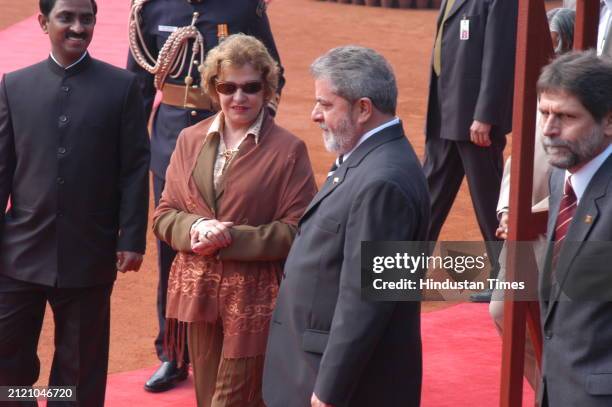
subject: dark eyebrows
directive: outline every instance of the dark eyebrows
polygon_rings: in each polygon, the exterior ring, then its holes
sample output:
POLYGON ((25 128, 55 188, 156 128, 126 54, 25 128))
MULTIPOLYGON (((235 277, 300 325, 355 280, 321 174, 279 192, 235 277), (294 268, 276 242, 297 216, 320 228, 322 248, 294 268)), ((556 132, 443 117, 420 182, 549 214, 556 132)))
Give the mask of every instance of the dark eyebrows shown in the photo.
POLYGON ((84 17, 88 18, 92 18, 94 17, 94 13, 90 11, 83 13, 78 13, 68 10, 61 10, 57 12, 56 16, 61 17, 73 17, 78 15, 79 19, 84 17))

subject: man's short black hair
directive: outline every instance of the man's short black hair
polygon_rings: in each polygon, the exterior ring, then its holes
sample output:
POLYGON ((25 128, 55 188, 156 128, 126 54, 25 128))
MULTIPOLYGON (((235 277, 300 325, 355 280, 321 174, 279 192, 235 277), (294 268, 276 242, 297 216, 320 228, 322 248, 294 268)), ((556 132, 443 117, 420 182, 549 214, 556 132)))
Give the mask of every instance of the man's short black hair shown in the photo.
MULTIPOLYGON (((39 0, 39 7, 40 11, 44 16, 48 17, 55 4, 57 0, 39 0)), ((90 0, 91 1, 94 17, 97 13, 97 5, 95 0, 90 0)))

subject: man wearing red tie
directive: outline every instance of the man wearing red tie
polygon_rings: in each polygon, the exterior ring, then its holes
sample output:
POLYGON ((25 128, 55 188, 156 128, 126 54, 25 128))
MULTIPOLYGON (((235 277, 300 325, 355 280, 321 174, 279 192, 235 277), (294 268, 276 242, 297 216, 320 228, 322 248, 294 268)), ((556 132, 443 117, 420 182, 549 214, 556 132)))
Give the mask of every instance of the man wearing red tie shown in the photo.
POLYGON ((543 145, 551 165, 555 167, 550 178, 550 212, 547 235, 549 247, 540 283, 541 316, 544 341, 540 406, 562 406, 600 407, 612 405, 612 244, 612 63, 598 58, 593 50, 561 56, 543 70, 538 83, 539 109, 542 116, 543 145))

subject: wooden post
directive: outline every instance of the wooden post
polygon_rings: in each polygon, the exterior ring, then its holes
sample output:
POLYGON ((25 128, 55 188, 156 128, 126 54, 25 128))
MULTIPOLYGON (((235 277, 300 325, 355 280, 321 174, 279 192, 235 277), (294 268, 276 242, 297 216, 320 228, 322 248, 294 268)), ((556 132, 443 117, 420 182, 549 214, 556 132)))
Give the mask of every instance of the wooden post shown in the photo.
POLYGON ((576 17, 574 37, 574 50, 582 50, 590 48, 596 48, 597 44, 597 40, 600 5, 599 1, 587 0, 578 0, 576 6, 576 17))
MULTIPOLYGON (((510 200, 508 248, 506 281, 527 281, 534 277, 524 274, 535 271, 517 267, 517 253, 519 248, 511 242, 531 240, 535 234, 532 225, 531 201, 533 178, 533 164, 536 109, 536 83, 541 67, 547 63, 553 53, 543 0, 519 0, 514 96, 512 157, 510 200)), ((514 301, 516 294, 511 290, 507 290, 504 305, 504 327, 502 351, 502 365, 500 395, 500 407, 521 407, 522 397, 526 321, 529 320, 530 333, 537 355, 541 355, 541 339, 539 324, 538 308, 527 302, 514 301)))

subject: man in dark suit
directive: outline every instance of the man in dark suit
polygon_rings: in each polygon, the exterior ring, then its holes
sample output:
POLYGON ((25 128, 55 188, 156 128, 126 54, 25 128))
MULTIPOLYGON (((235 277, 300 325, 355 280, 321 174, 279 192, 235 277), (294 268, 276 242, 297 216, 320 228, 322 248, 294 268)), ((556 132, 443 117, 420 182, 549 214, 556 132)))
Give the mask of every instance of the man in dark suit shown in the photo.
MULTIPOLYGON (((193 125, 214 114, 219 109, 201 88, 199 68, 207 53, 230 34, 243 33, 251 35, 262 41, 275 60, 280 60, 268 19, 264 0, 138 0, 133 3, 130 25, 130 52, 126 68, 139 76, 147 117, 151 114, 156 91, 162 91, 161 103, 154 113, 151 140, 151 171, 153 175, 154 203, 158 205, 165 183, 165 173, 179 133, 185 128, 193 125), (187 46, 185 61, 181 64, 182 53, 171 50, 178 50, 180 46, 187 46), (170 73, 170 68, 177 62, 178 69, 170 73), (162 52, 163 48, 172 43, 176 44, 162 52), (198 54, 191 53, 195 44, 198 54), (160 66, 153 70, 156 60, 160 66)), ((145 390, 152 392, 166 391, 188 376, 188 364, 184 363, 178 368, 176 361, 170 361, 163 348, 166 323, 165 316, 169 274, 176 252, 164 242, 158 240, 158 262, 159 276, 157 298, 158 333, 154 343, 161 365, 144 386, 145 390)), ((275 114, 284 80, 282 69, 277 93, 268 104, 271 113, 275 114)))
POLYGON ((138 270, 145 247, 148 201, 148 183, 149 147, 143 108, 136 77, 132 74, 91 58, 87 52, 96 21, 96 3, 92 0, 40 0, 39 23, 51 41, 51 53, 47 60, 4 76, 0 85, 0 386, 31 385, 38 380, 40 366, 36 351, 46 304, 50 304, 55 320, 55 352, 49 380, 49 386, 75 386, 79 406, 103 406, 108 361, 110 297, 117 271, 138 270), (10 210, 5 211, 10 196, 10 210))
POLYGON ((561 407, 565 406, 600 407, 612 405, 612 278, 611 274, 612 248, 612 63, 599 59, 593 51, 563 55, 544 68, 538 83, 539 109, 542 116, 543 144, 550 163, 555 167, 550 180, 550 204, 547 239, 549 247, 540 283, 541 318, 544 336, 541 395, 541 406, 561 407))
POLYGON ((264 373, 264 399, 268 407, 337 406, 418 406, 420 397, 421 367, 420 306, 419 302, 369 302, 361 299, 360 257, 362 241, 424 240, 429 223, 429 199, 425 180, 416 155, 404 135, 401 122, 395 115, 397 92, 394 74, 385 59, 371 49, 348 46, 334 49, 315 61, 311 67, 315 80, 316 102, 311 118, 322 128, 325 148, 339 156, 323 187, 310 204, 299 223, 298 231, 285 266, 285 272, 270 330, 264 373))
MULTIPOLYGON (((442 3, 437 24, 437 35, 433 52, 426 129, 426 140, 424 168, 432 200, 431 213, 432 219, 427 240, 436 241, 452 206, 463 179, 466 175, 476 215, 483 238, 488 242, 497 241, 495 234, 498 223, 496 209, 503 169, 503 151, 506 143, 505 136, 511 130, 513 83, 517 13, 517 1, 497 0, 446 0, 442 3)), ((487 301, 490 297, 490 291, 474 296, 473 301, 487 301)), ((490 258, 495 259, 498 254, 494 247, 489 247, 490 258)), ((496 267, 493 261, 492 278, 496 276, 496 267)))

